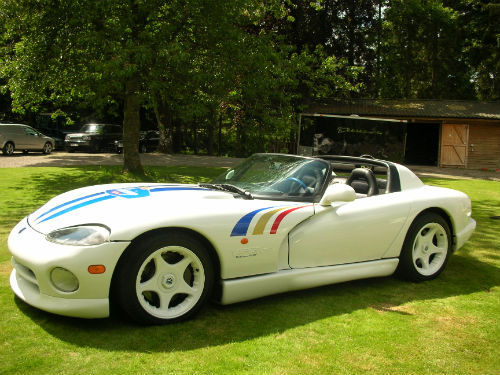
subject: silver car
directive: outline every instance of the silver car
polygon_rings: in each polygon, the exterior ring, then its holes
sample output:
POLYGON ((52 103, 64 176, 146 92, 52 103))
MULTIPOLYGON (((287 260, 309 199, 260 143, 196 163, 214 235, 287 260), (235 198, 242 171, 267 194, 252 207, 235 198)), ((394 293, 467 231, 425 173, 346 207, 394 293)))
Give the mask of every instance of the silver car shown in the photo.
POLYGON ((0 124, 0 147, 2 150, 4 155, 12 155, 16 150, 25 152, 32 151, 41 151, 45 154, 50 154, 54 148, 55 143, 54 139, 46 136, 28 125, 18 124, 0 124))

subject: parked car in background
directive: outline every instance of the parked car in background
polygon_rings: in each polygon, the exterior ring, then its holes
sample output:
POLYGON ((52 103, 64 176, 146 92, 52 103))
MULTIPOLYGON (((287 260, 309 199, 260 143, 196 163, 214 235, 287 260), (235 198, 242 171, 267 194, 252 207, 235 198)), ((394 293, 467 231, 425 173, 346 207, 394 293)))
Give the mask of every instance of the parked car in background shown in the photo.
MULTIPOLYGON (((143 153, 150 152, 157 150, 159 143, 159 131, 149 130, 151 131, 145 131, 140 133, 139 146, 139 152, 143 153)), ((116 141, 115 142, 115 149, 116 153, 123 153, 123 140, 121 139, 116 141)))
POLYGON ((21 124, 0 124, 0 147, 2 150, 4 155, 12 155, 16 151, 21 151, 25 153, 29 151, 40 151, 46 154, 50 154, 54 148, 55 142, 53 138, 46 136, 38 131, 27 125, 21 124))
POLYGON ((54 150, 64 150, 65 148, 65 139, 68 134, 75 133, 75 131, 67 130, 63 130, 44 128, 40 128, 39 131, 48 136, 54 139, 54 150))
POLYGON ((120 125, 106 124, 98 124, 93 123, 89 124, 83 125, 78 133, 68 134, 65 139, 65 147, 68 152, 72 152, 77 150, 81 150, 95 152, 99 152, 103 150, 110 150, 114 149, 115 141, 120 139, 122 136, 122 129, 120 125))

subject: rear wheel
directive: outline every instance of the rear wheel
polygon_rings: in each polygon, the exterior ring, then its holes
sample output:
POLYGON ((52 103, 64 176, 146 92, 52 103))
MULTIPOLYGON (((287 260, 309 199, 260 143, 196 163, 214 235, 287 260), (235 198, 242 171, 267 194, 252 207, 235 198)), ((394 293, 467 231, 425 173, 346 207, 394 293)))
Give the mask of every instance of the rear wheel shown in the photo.
POLYGON ((154 235, 139 242, 127 253, 118 272, 117 287, 118 298, 120 305, 134 320, 144 324, 163 324, 187 319, 193 316, 203 305, 212 291, 214 276, 212 262, 204 245, 195 238, 183 233, 176 233, 169 232, 154 235))
POLYGON ((398 276, 411 281, 423 281, 432 279, 436 277, 442 272, 446 265, 451 249, 451 236, 449 227, 446 221, 439 214, 428 212, 417 217, 410 227, 405 240, 400 257, 400 261, 396 272, 398 276))
POLYGON ((13 154, 15 149, 14 144, 11 142, 7 142, 4 146, 3 150, 3 154, 9 156, 13 154))

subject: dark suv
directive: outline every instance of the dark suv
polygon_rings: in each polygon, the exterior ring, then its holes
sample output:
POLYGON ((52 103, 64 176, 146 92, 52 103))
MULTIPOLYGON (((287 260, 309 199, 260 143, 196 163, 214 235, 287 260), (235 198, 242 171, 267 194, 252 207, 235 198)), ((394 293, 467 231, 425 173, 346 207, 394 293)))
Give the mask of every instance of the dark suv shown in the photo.
POLYGON ((65 139, 65 147, 68 152, 72 152, 76 150, 85 150, 87 151, 98 152, 102 150, 114 150, 115 141, 121 139, 122 135, 122 129, 120 125, 104 124, 87 124, 82 126, 82 127, 78 133, 68 134, 65 139))
MULTIPOLYGON (((159 131, 150 130, 148 131, 141 131, 139 139, 139 152, 143 153, 156 151, 158 147, 159 143, 159 131)), ((121 139, 115 142, 115 149, 116 153, 123 153, 123 142, 121 139)))

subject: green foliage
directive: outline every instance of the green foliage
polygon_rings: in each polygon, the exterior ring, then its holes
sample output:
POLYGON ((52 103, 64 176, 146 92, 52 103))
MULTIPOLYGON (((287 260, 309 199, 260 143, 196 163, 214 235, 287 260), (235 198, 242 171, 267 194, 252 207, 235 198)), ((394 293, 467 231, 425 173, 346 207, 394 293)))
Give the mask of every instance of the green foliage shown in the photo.
POLYGON ((500 96, 500 70, 500 45, 499 41, 500 29, 497 11, 499 5, 481 0, 471 1, 453 0, 449 1, 435 0, 422 2, 418 0, 403 1, 391 0, 385 13, 381 49, 381 79, 378 84, 381 96, 392 98, 466 99, 497 100, 500 96))
POLYGON ((464 53, 471 70, 471 77, 478 98, 484 100, 500 100, 500 23, 498 22, 500 15, 500 3, 497 1, 482 1, 478 0, 468 1, 459 0, 451 2, 460 14, 458 21, 463 26, 464 32, 464 53))
POLYGON ((384 34, 382 47, 382 74, 380 84, 381 96, 392 98, 421 98, 450 99, 469 98, 473 91, 469 81, 468 70, 464 57, 461 50, 463 42, 459 36, 461 31, 458 22, 458 12, 448 7, 444 6, 442 0, 435 0, 423 2, 416 0, 406 1, 392 0, 386 12, 383 27, 384 34))

